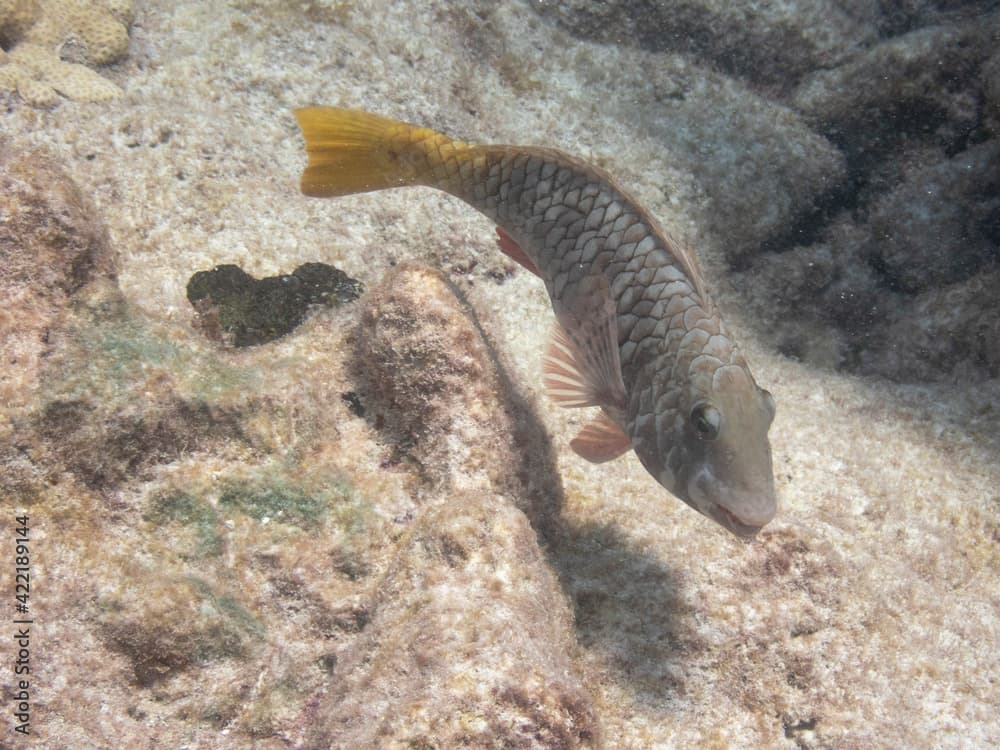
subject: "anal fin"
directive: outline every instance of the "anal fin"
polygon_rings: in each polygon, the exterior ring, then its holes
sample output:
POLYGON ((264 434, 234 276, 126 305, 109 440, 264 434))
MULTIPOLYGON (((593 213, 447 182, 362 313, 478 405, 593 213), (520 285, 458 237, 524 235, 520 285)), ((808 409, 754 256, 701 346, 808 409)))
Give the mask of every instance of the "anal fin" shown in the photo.
POLYGON ((602 463, 616 458, 622 455, 632 448, 630 439, 622 430, 605 412, 601 411, 597 417, 585 426, 580 432, 570 443, 570 447, 583 458, 593 463, 602 463))

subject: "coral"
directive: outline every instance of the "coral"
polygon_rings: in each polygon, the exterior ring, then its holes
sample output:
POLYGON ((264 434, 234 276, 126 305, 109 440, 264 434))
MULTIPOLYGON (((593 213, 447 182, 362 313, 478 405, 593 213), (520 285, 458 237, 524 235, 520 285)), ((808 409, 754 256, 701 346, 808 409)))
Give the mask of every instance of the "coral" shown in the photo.
POLYGON ((95 72, 90 68, 116 62, 128 54, 128 27, 132 21, 132 0, 106 0, 102 2, 86 2, 82 0, 5 0, 0 7, 0 44, 8 52, 0 58, 0 91, 17 91, 24 100, 36 106, 51 106, 59 100, 59 95, 82 101, 104 101, 121 96, 121 89, 95 72))
POLYGON ((210 338, 237 347, 243 347, 263 344, 286 335, 302 323, 311 307, 319 305, 333 307, 356 299, 364 289, 361 284, 334 267, 321 263, 306 263, 288 274, 256 280, 237 266, 228 264, 194 274, 187 284, 187 296, 197 313, 195 324, 210 338))
POLYGON ((23 34, 38 21, 40 11, 38 0, 0 0, 0 40, 6 45, 23 34))

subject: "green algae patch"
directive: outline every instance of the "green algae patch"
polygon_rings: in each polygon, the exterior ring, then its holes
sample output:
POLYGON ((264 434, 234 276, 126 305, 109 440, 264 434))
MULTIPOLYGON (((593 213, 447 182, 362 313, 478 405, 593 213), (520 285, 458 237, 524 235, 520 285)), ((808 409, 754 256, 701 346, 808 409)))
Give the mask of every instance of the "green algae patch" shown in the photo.
POLYGON ((225 509, 242 513, 259 521, 276 520, 303 528, 316 526, 326 515, 328 510, 328 499, 322 495, 306 493, 301 488, 275 481, 267 484, 256 484, 252 482, 239 481, 230 483, 222 491, 219 498, 219 506, 225 509))
POLYGON ((81 398, 99 399, 108 404, 126 403, 135 397, 137 389, 160 391, 168 388, 193 399, 216 401, 250 390, 258 380, 254 371, 227 364, 212 353, 193 348, 188 339, 174 340, 176 333, 166 326, 155 324, 124 305, 101 300, 93 306, 77 310, 76 321, 66 330, 63 348, 46 370, 42 388, 50 397, 66 399, 81 398))
POLYGON ((154 497, 150 509, 144 516, 145 520, 160 526, 170 524, 176 524, 185 527, 186 534, 174 545, 182 547, 189 551, 181 553, 181 557, 187 559, 199 559, 215 557, 222 553, 224 545, 220 530, 221 520, 216 510, 205 500, 183 491, 171 491, 154 497))
POLYGON ((244 636, 252 636, 256 638, 263 638, 266 632, 264 627, 234 596, 227 593, 217 593, 209 583, 195 576, 191 576, 187 579, 201 598, 200 610, 204 613, 217 617, 226 627, 219 630, 220 638, 214 641, 207 641, 202 644, 203 649, 198 658, 209 659, 218 656, 237 656, 244 652, 244 636))
POLYGON ((204 347, 191 346, 190 337, 172 327, 148 321, 111 294, 78 304, 67 327, 53 336, 52 351, 39 382, 39 407, 33 416, 39 434, 47 441, 52 458, 92 488, 107 492, 145 475, 149 469, 201 450, 225 451, 242 448, 252 440, 243 428, 257 391, 257 371, 230 366, 204 347))
POLYGON ((304 530, 313 530, 327 520, 348 535, 362 533, 368 526, 371 513, 370 505, 350 484, 340 479, 323 482, 312 480, 307 486, 273 477, 259 479, 232 479, 224 481, 219 494, 218 507, 223 511, 240 513, 261 522, 277 522, 298 527, 304 530))

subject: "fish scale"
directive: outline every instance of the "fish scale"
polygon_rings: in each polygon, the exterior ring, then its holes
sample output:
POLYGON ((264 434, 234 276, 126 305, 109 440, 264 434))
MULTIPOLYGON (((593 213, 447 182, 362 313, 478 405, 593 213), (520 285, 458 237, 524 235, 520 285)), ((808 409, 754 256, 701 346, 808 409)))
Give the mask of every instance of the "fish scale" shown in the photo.
POLYGON ((750 537, 774 516, 775 498, 768 432, 775 411, 772 397, 758 386, 706 290, 695 255, 669 237, 660 226, 607 172, 559 150, 533 146, 476 146, 421 128, 356 110, 316 107, 296 111, 311 157, 301 184, 307 195, 330 196, 412 185, 432 186, 460 198, 496 222, 501 229, 500 248, 542 277, 560 325, 547 356, 546 377, 554 398, 569 406, 598 405, 602 413, 570 444, 590 460, 607 460, 632 448, 648 471, 670 492, 740 536, 750 537))

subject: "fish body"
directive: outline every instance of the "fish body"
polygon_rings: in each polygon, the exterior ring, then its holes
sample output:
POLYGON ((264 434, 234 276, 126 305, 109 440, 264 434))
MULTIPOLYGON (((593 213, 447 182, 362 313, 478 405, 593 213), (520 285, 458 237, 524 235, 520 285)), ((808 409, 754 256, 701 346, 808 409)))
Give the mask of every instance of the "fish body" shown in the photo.
POLYGON ((500 249, 543 279, 558 322, 546 356, 545 384, 555 401, 567 407, 599 406, 602 411, 570 444, 576 452, 593 462, 605 461, 633 449, 645 468, 672 494, 741 537, 751 537, 775 516, 776 502, 768 431, 776 409, 772 396, 757 384, 706 289, 696 257, 688 249, 671 240, 662 227, 603 170, 556 149, 529 146, 471 145, 433 131, 356 110, 312 106, 295 112, 305 138, 309 161, 301 179, 304 194, 325 197, 419 184, 443 190, 467 202, 497 223, 500 249))

